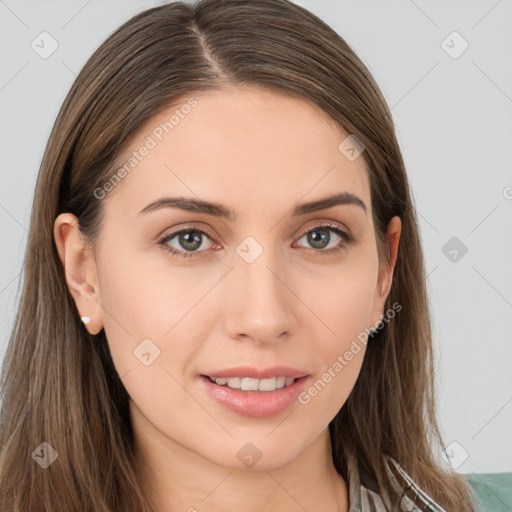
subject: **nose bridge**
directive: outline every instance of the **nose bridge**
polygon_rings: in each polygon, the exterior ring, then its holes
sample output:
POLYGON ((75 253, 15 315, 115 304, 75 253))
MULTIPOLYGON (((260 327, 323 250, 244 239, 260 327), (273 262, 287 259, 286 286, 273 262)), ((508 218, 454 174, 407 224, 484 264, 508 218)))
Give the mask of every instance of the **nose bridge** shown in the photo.
POLYGON ((267 342, 275 340, 283 333, 292 329, 291 321, 293 317, 292 306, 292 295, 283 282, 286 282, 286 275, 281 275, 285 266, 279 258, 279 252, 268 245, 263 246, 252 237, 248 237, 237 246, 234 262, 234 270, 232 277, 234 283, 233 292, 237 295, 232 298, 228 324, 229 334, 233 337, 247 336, 261 342, 267 342))

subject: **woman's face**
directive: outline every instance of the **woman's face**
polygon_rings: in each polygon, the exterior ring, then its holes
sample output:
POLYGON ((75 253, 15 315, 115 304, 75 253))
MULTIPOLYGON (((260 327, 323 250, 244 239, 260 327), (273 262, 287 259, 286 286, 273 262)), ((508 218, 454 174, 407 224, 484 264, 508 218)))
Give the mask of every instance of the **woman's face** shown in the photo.
MULTIPOLYGON (((93 292, 76 300, 80 313, 91 317, 91 326, 104 327, 116 369, 130 395, 133 420, 140 435, 159 439, 161 447, 179 446, 220 465, 233 468, 246 468, 256 459, 259 468, 276 467, 294 459, 322 433, 345 402, 358 377, 365 351, 366 332, 381 319, 392 274, 384 266, 379 270, 367 173, 362 156, 338 148, 346 136, 320 111, 302 101, 267 91, 241 88, 194 95, 146 122, 120 160, 128 163, 119 183, 104 186, 105 221, 87 275, 93 292), (304 376, 289 388, 273 391, 233 391, 212 383, 205 376, 253 377, 269 368, 265 377, 304 376), (304 206, 337 194, 351 194, 355 201, 318 208, 304 206)), ((244 380, 248 386, 273 385, 273 381, 244 380)), ((398 217, 389 226, 399 235, 398 217)), ((391 250, 396 255, 398 236, 391 250)), ((243 383, 234 379, 233 387, 243 383)))

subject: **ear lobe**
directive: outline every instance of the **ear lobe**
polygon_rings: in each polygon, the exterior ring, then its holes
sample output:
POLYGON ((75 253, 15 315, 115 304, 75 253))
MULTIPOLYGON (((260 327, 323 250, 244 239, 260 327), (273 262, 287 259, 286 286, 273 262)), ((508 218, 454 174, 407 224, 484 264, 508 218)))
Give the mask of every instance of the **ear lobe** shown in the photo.
POLYGON ((69 290, 74 300, 80 316, 89 317, 91 321, 86 326, 90 334, 96 334, 103 328, 102 319, 102 308, 100 302, 99 289, 97 277, 96 265, 92 253, 80 235, 78 220, 72 213, 63 213, 58 216, 54 223, 54 237, 60 260, 64 270, 65 279, 69 290))

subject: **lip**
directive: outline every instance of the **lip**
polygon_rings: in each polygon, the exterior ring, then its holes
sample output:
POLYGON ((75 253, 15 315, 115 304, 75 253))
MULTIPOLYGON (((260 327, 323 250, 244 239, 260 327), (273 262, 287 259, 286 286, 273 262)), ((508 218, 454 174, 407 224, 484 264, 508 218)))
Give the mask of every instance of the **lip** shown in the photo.
POLYGON ((220 370, 202 373, 203 376, 207 376, 213 378, 223 378, 246 377, 259 379, 263 379, 282 376, 287 377, 292 377, 298 379, 308 375, 308 373, 294 368, 283 366, 276 366, 263 369, 259 369, 254 367, 243 366, 220 370))
MULTIPOLYGON (((221 386, 214 383, 204 374, 198 377, 200 382, 206 389, 207 393, 219 403, 231 411, 243 416, 264 418, 273 416, 278 414, 289 408, 297 399, 298 395, 302 392, 304 388, 309 376, 300 376, 292 385, 273 391, 259 392, 261 391, 244 391, 232 389, 226 386, 221 386)), ((286 376, 281 373, 280 376, 286 376)))

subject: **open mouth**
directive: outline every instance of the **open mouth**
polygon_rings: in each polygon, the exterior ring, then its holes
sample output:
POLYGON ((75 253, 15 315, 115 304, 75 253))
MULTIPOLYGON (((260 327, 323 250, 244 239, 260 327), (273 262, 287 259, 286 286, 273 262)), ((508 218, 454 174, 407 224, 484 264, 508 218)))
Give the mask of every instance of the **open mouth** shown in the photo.
POLYGON ((243 391, 251 391, 270 392, 291 386, 297 379, 290 377, 279 376, 266 379, 258 379, 246 377, 218 378, 213 378, 206 375, 201 376, 215 384, 222 387, 227 387, 234 390, 243 391))

